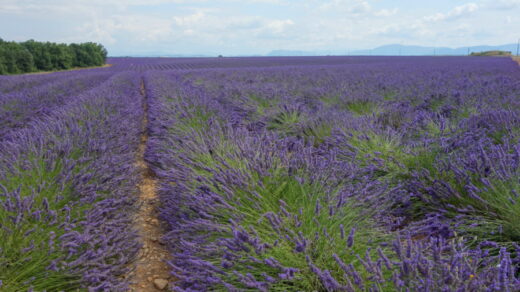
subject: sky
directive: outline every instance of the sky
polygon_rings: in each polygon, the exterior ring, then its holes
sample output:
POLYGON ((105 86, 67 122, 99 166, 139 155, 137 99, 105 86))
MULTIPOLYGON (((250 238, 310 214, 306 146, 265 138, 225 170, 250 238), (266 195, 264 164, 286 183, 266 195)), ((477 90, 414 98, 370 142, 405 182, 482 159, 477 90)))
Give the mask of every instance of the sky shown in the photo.
POLYGON ((496 45, 516 43, 520 36, 520 0, 439 0, 433 1, 413 0, 238 0, 47 0, 0 0, 0 39, 22 41, 31 39, 64 43, 93 41, 103 44, 111 55, 162 54, 250 55, 265 54, 273 50, 330 51, 345 51, 361 49, 368 49, 387 44, 459 47, 478 45, 496 45))

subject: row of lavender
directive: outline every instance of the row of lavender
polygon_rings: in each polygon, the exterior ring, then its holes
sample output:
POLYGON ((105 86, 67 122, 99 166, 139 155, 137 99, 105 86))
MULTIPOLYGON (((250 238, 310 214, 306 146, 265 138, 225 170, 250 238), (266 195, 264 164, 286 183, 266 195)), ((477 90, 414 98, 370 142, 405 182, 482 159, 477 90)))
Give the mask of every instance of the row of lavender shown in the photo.
POLYGON ((519 209, 520 175, 520 70, 511 60, 487 58, 389 58, 383 61, 322 66, 315 65, 262 68, 148 72, 145 77, 150 104, 150 140, 146 156, 160 179, 161 217, 167 225, 166 241, 172 253, 172 272, 179 280, 176 290, 239 290, 254 289, 274 291, 391 291, 395 290, 448 291, 514 291, 519 289, 520 249, 519 209))
MULTIPOLYGON (((5 138, 8 132, 24 126, 32 119, 51 113, 54 109, 58 108, 72 100, 82 93, 97 86, 114 74, 113 73, 101 71, 92 71, 88 72, 76 72, 60 78, 54 75, 52 79, 46 78, 42 84, 35 82, 33 87, 30 82, 17 90, 13 90, 8 93, 0 94, 0 138, 5 138)), ((9 84, 5 84, 3 88, 8 88, 9 84)))
MULTIPOLYGON (((237 57, 233 57, 217 58, 213 57, 195 58, 169 58, 155 57, 143 58, 121 57, 108 58, 106 62, 115 66, 111 69, 120 70, 144 71, 155 70, 187 70, 200 69, 223 68, 248 68, 271 67, 296 66, 335 65, 367 64, 372 63, 386 63, 389 61, 398 61, 402 63, 413 63, 425 57, 380 57, 324 56, 320 57, 255 57, 251 58, 237 57)), ((444 60, 456 60, 456 57, 445 57, 444 60)))
POLYGON ((2 115, 0 119, 1 130, 0 144, 0 291, 72 291, 76 289, 98 291, 125 291, 127 284, 126 274, 139 248, 135 233, 131 228, 138 174, 134 164, 141 129, 142 109, 142 98, 139 91, 141 76, 133 72, 114 73, 96 70, 72 73, 68 77, 53 73, 54 78, 35 76, 19 78, 29 81, 26 88, 14 81, 1 87, 5 89, 1 101, 8 100, 14 109, 5 108, 6 103, 2 103, 3 111, 11 115, 2 115), (18 116, 19 120, 13 120, 14 113, 18 116))

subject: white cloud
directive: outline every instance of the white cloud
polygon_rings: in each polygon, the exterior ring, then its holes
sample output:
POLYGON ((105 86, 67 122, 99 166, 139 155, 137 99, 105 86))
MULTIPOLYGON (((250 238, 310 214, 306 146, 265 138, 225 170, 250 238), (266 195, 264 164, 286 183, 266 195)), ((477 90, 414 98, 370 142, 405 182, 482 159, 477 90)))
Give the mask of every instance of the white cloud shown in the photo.
POLYGON ((361 14, 370 12, 372 9, 371 5, 366 1, 362 1, 355 3, 351 6, 347 8, 347 11, 351 13, 357 14, 361 14))
POLYGON ((468 0, 473 2, 450 8, 440 4, 436 10, 426 12, 417 5, 399 5, 395 2, 386 4, 379 0, 241 0, 212 1, 208 0, 23 0, 0 0, 0 24, 3 38, 21 40, 31 38, 54 41, 77 42, 90 40, 100 42, 117 51, 132 50, 152 50, 163 47, 174 53, 189 53, 216 52, 225 54, 234 53, 264 53, 275 49, 320 50, 343 48, 358 49, 393 43, 453 46, 471 44, 511 43, 517 40, 515 27, 520 27, 520 0, 468 0))
POLYGON ((368 1, 362 0, 332 0, 321 4, 319 7, 320 10, 326 12, 340 12, 346 16, 355 17, 386 17, 394 15, 399 11, 397 8, 385 9, 375 9, 368 1))
POLYGON ((520 8, 520 0, 494 0, 488 2, 487 5, 488 6, 493 9, 504 10, 508 10, 518 8, 520 8))
POLYGON ((324 11, 329 11, 333 10, 351 13, 365 13, 371 11, 372 7, 367 1, 359 0, 331 0, 321 4, 319 8, 324 11))
POLYGON ((173 17, 174 20, 177 25, 182 26, 191 26, 195 25, 199 23, 205 18, 205 14, 201 11, 199 11, 195 13, 190 15, 182 16, 177 16, 173 17))
POLYGON ((286 29, 290 26, 294 25, 294 23, 292 20, 288 19, 284 20, 272 20, 267 22, 265 26, 265 28, 269 30, 275 34, 279 34, 285 32, 286 29))
POLYGON ((123 34, 130 36, 132 40, 136 42, 159 41, 162 39, 170 37, 173 33, 171 20, 155 18, 147 16, 137 15, 116 15, 112 17, 100 19, 97 18, 85 24, 79 28, 79 32, 84 38, 85 34, 88 38, 99 42, 113 44, 117 41, 118 35, 123 34))
POLYGON ((384 9, 376 11, 374 13, 375 16, 386 17, 392 16, 397 14, 399 11, 398 7, 393 9, 384 9))
POLYGON ((442 21, 451 20, 455 20, 459 18, 468 16, 470 15, 479 9, 478 5, 474 3, 469 3, 462 5, 454 8, 450 11, 446 13, 437 13, 433 15, 428 16, 424 18, 427 21, 435 22, 442 21))

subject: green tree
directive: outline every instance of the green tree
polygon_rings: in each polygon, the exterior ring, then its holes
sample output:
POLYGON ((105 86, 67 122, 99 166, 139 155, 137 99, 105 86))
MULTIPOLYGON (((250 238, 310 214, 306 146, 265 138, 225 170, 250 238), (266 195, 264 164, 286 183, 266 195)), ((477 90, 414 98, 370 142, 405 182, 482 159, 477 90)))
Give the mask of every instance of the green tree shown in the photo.
POLYGON ((48 48, 45 44, 41 42, 37 42, 33 40, 30 40, 23 43, 22 44, 33 56, 36 69, 38 70, 49 71, 53 69, 52 64, 51 58, 51 54, 48 48))
POLYGON ((39 42, 34 40, 30 40, 20 43, 3 41, 0 37, 0 74, 15 74, 36 71, 45 71, 69 69, 75 67, 81 67, 100 66, 105 64, 107 53, 106 49, 100 44, 90 42, 78 44, 61 44, 49 42, 39 42))

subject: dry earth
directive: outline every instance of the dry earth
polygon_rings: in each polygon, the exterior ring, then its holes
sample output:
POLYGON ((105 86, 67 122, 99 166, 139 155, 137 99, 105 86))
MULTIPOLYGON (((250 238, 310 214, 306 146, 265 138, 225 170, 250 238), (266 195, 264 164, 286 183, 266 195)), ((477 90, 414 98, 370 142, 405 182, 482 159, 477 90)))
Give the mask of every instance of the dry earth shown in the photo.
POLYGON ((142 246, 135 264, 135 269, 130 277, 132 283, 129 291, 156 291, 167 290, 172 280, 168 266, 165 261, 168 259, 169 255, 161 239, 163 232, 159 219, 157 210, 159 202, 156 192, 157 182, 155 175, 144 160, 144 154, 148 138, 147 129, 148 117, 144 84, 143 82, 141 85, 141 93, 144 99, 144 107, 143 130, 136 163, 141 172, 142 180, 139 186, 140 193, 139 197, 140 205, 135 224, 142 242, 142 246))

